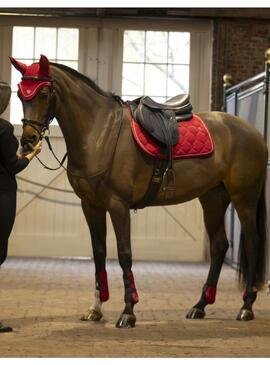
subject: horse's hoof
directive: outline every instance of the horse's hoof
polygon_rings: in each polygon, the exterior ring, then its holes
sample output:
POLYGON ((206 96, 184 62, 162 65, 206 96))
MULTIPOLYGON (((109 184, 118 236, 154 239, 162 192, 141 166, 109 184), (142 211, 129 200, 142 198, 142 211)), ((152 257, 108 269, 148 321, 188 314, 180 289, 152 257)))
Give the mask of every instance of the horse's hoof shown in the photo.
POLYGON ((12 327, 7 326, 3 325, 0 321, 0 333, 12 332, 13 331, 12 327))
POLYGON ((201 319, 205 317, 205 311, 195 307, 194 307, 190 309, 186 316, 187 319, 201 319))
POLYGON ((89 309, 86 314, 81 317, 81 320, 84 321, 99 321, 102 317, 103 316, 101 312, 97 310, 91 309, 89 309))
POLYGON ((123 313, 120 317, 116 324, 116 327, 119 328, 131 328, 135 327, 136 319, 135 315, 133 314, 125 314, 123 313))
POLYGON ((236 318, 236 320, 243 321, 247 321, 252 320, 254 319, 254 315, 252 311, 247 309, 241 309, 239 313, 236 318))

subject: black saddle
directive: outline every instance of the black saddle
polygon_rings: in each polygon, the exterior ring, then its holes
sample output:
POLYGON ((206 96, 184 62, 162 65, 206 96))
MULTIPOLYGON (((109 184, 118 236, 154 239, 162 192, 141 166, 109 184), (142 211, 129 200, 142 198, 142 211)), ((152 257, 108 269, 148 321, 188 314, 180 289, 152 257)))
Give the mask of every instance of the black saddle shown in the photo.
POLYGON ((178 143, 178 122, 189 120, 192 118, 192 106, 189 100, 189 94, 184 94, 182 95, 178 95, 170 99, 163 104, 155 102, 154 100, 147 96, 140 97, 130 102, 132 112, 135 120, 159 143, 169 149, 174 145, 178 143))

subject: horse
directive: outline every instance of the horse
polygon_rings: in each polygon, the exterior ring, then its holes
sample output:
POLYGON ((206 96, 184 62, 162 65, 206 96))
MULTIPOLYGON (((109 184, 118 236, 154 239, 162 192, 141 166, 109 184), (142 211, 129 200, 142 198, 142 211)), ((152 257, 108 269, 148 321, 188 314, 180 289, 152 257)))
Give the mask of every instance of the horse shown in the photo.
MULTIPOLYGON (((148 188, 154 167, 154 158, 145 154, 137 145, 131 133, 129 106, 114 94, 104 91, 92 80, 75 70, 62 64, 52 63, 42 54, 40 60, 28 66, 11 57, 11 63, 22 73, 22 80, 19 86, 18 94, 23 106, 23 127, 21 143, 25 150, 36 144, 48 128, 50 120, 56 118, 65 139, 68 157, 67 168, 67 176, 74 191, 81 200, 82 209, 90 231, 95 268, 95 293, 93 303, 81 320, 98 321, 102 318, 102 306, 109 298, 109 292, 106 268, 106 211, 110 214, 117 241, 118 260, 123 273, 124 293, 124 309, 116 323, 116 327, 123 328, 134 327, 136 322, 134 307, 138 302, 139 298, 132 269, 132 258, 130 228, 130 210, 142 199, 148 188)), ((260 133, 247 122, 239 117, 221 112, 203 112, 198 114, 208 128, 214 143, 214 152, 206 158, 188 158, 174 160, 175 186, 174 194, 166 194, 161 188, 148 205, 153 206, 179 204, 198 197, 203 210, 203 217, 210 244, 210 269, 198 301, 191 308, 185 317, 189 319, 205 318, 205 307, 215 302, 217 284, 228 247, 228 242, 225 231, 224 216, 228 205, 232 202, 238 214, 241 224, 241 232, 239 262, 239 284, 243 291, 243 304, 238 313, 236 319, 242 321, 254 320, 253 306, 259 290, 264 286, 265 276, 266 229, 265 187, 268 152, 266 144, 260 133)))

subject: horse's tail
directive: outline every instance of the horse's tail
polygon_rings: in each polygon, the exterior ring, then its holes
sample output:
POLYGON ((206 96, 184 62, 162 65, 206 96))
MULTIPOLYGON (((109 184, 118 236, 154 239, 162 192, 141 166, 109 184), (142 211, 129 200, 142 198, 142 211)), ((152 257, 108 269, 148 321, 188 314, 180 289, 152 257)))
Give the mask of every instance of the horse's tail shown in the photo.
MULTIPOLYGON (((265 182, 264 184, 258 201, 256 215, 257 228, 257 232, 259 237, 258 250, 258 256, 256 268, 256 288, 261 289, 265 283, 266 268, 267 250, 267 222, 266 220, 267 216, 265 194, 265 182)), ((244 247, 244 236, 241 231, 239 250, 239 282, 241 286, 246 287, 248 275, 248 265, 246 253, 244 247)))

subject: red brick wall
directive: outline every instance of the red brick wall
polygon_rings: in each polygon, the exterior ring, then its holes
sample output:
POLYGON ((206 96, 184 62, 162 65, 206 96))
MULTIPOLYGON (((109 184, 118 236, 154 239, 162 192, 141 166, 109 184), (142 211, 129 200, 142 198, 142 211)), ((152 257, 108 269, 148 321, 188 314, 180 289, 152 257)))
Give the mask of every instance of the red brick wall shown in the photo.
POLYGON ((264 56, 266 49, 270 47, 270 22, 263 20, 242 20, 218 19, 214 20, 213 41, 212 83, 212 101, 211 110, 221 110, 223 102, 223 74, 230 73, 233 79, 233 85, 264 71, 265 60, 264 56))

